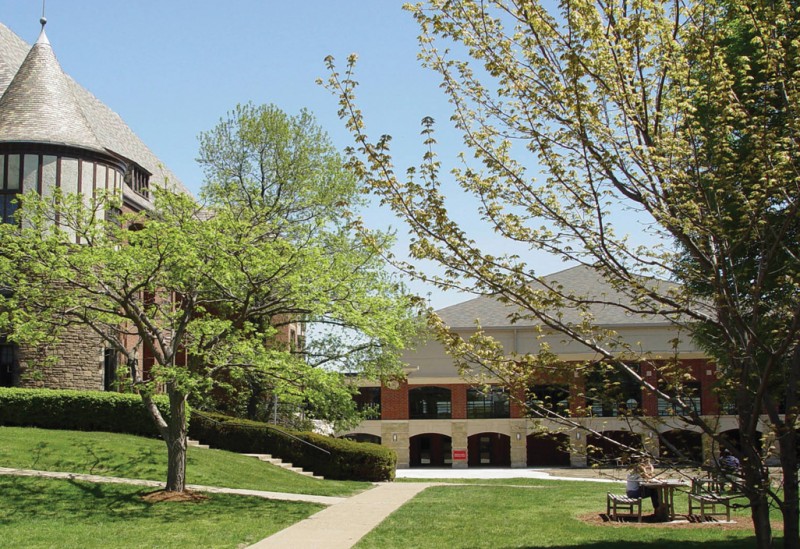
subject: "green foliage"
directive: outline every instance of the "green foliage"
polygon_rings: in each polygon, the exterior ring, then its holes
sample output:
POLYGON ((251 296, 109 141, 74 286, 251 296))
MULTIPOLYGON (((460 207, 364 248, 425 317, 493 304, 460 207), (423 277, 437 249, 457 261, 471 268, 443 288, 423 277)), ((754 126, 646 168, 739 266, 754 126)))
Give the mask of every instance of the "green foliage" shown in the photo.
POLYGON ((343 480, 386 481, 393 479, 396 465, 396 455, 392 450, 370 443, 359 443, 343 439, 336 439, 311 433, 284 431, 262 423, 228 417, 218 414, 197 413, 193 416, 190 428, 191 436, 217 448, 244 453, 268 453, 326 478, 343 480))
MULTIPOLYGON (((80 430, 85 431, 102 431, 150 436, 157 436, 158 432, 139 395, 108 392, 38 389, 0 388, 0 425, 11 426, 27 426, 43 428, 80 430)), ((168 417, 169 407, 167 397, 158 396, 153 399, 164 415, 168 417)))
POLYGON ((367 242, 356 234, 353 215, 360 202, 354 178, 308 112, 291 118, 274 107, 239 107, 215 129, 202 136, 200 160, 208 176, 199 205, 193 197, 152 188, 152 208, 137 213, 110 215, 120 208, 120 197, 98 193, 91 198, 63 193, 57 188, 43 198, 33 192, 23 195, 17 215, 20 223, 0 225, 0 279, 14 281, 13 292, 2 299, 11 340, 30 345, 53 343, 69 325, 87 325, 124 359, 131 384, 142 396, 170 452, 180 452, 181 425, 169 421, 148 400, 161 389, 170 396, 172 417, 181 416, 188 396, 208 393, 217 381, 232 387, 250 371, 281 399, 308 402, 311 412, 345 424, 357 418, 342 376, 331 373, 336 369, 376 377, 400 375, 400 354, 418 332, 419 303, 385 267, 380 253, 391 241, 388 235, 372 234, 367 242), (278 332, 304 327, 307 340, 282 341, 278 332), (137 366, 144 348, 155 362, 146 378, 137 366))
MULTIPOLYGON (((784 497, 767 492, 765 456, 758 451, 760 422, 765 413, 777 438, 787 486, 797 487, 797 437, 800 348, 800 263, 796 248, 800 211, 800 103, 800 31, 797 2, 744 0, 536 1, 430 0, 406 6, 420 26, 420 61, 440 75, 442 89, 454 107, 452 121, 469 151, 447 177, 441 177, 432 119, 423 119, 423 138, 428 149, 419 168, 409 168, 403 181, 392 163, 388 135, 371 142, 355 100, 354 55, 341 75, 329 57, 329 85, 340 98, 340 114, 356 140, 349 162, 366 186, 408 224, 411 234, 410 261, 397 260, 402 269, 439 285, 491 296, 510 306, 509 316, 572 340, 685 413, 681 420, 721 440, 714 423, 690 411, 677 383, 662 383, 663 364, 681 357, 678 334, 673 352, 657 357, 617 331, 596 326, 597 310, 663 323, 685 338, 696 337, 718 358, 723 392, 735 393, 740 431, 740 456, 761 547, 771 544, 767 499, 785 509, 787 539, 797 548, 800 531, 797 490, 789 489, 784 497), (591 269, 598 276, 598 288, 570 291, 537 270, 537 252, 591 269), (505 255, 483 246, 476 225, 504 239, 505 255), (644 364, 660 378, 658 384, 644 378, 629 363, 644 364), (462 194, 472 198, 473 216, 463 216, 463 203, 462 194), (426 260, 440 265, 439 274, 422 271, 426 260)), ((434 317, 431 324, 463 367, 479 365, 509 385, 515 377, 558 360, 548 351, 518 356, 487 336, 464 342, 434 317)))

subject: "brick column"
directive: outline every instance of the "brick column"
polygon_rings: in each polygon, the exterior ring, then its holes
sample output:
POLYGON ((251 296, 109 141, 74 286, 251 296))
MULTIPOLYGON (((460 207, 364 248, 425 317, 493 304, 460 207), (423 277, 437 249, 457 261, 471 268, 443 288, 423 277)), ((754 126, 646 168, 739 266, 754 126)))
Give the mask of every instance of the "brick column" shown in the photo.
POLYGON ((392 388, 384 386, 381 391, 381 420, 393 420, 408 419, 409 410, 408 399, 408 383, 403 380, 396 388, 392 388))

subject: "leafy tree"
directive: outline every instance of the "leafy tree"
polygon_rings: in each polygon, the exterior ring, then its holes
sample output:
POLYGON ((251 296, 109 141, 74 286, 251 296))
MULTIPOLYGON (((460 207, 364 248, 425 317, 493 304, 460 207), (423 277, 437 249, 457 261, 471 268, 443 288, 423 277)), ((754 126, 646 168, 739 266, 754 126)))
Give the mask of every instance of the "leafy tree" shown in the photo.
MULTIPOLYGON (((12 337, 22 343, 39 344, 75 324, 88 327, 125 358, 132 389, 141 394, 168 448, 167 491, 181 491, 185 489, 186 443, 186 402, 190 395, 208 393, 217 378, 226 382, 251 374, 269 381, 270 390, 282 397, 324 402, 329 397, 340 403, 347 390, 341 368, 373 376, 397 373, 399 354, 416 330, 414 301, 386 271, 377 250, 389 240, 377 234, 369 247, 356 238, 347 223, 350 208, 357 206, 352 176, 342 169, 341 160, 308 114, 292 119, 271 106, 237 108, 237 116, 203 136, 201 159, 208 172, 201 206, 191 197, 156 189, 151 210, 132 214, 109 215, 120 206, 116 197, 99 196, 91 200, 55 192, 50 196, 24 195, 19 213, 20 225, 2 225, 4 267, 15 273, 14 292, 4 309, 11 312, 12 337), (290 345, 277 336, 280 327, 295 323, 329 328, 304 346, 290 345), (169 417, 161 416, 151 396, 162 389, 170 396, 169 417), (154 366, 144 374, 136 362, 143 348, 153 358, 154 366), (245 172, 243 166, 255 158, 261 163, 257 172, 245 172), (225 167, 228 162, 243 169, 229 177, 225 167), (228 141, 220 135, 228 129, 238 141, 228 141)), ((339 406, 337 419, 347 421, 339 406)))
MULTIPOLYGON (((450 173, 460 189, 475 197, 476 215, 465 224, 451 211, 434 148, 433 120, 423 120, 425 141, 430 148, 420 167, 399 180, 392 165, 388 137, 370 141, 355 101, 354 56, 340 75, 329 57, 329 86, 340 96, 340 113, 357 140, 350 162, 372 191, 408 223, 413 239, 403 268, 444 288, 456 287, 494 296, 516 308, 515 317, 533 320, 594 350, 603 360, 680 409, 682 418, 738 453, 759 547, 772 545, 768 503, 777 502, 784 516, 784 546, 799 546, 796 447, 800 261, 796 254, 798 211, 798 6, 792 1, 615 1, 563 0, 547 4, 531 0, 433 0, 408 7, 420 25, 421 62, 441 75, 443 88, 454 107, 452 120, 474 157, 450 173), (624 308, 629 313, 664 320, 712 348, 722 377, 721 391, 735 400, 741 436, 740 448, 719 437, 710 423, 689 405, 684 374, 675 362, 643 354, 615 334, 592 324, 592 306, 624 308), (537 273, 525 259, 534 250, 590 267, 624 299, 571 293, 537 273), (765 413, 777 441, 785 481, 783 494, 771 488, 764 454, 758 451, 757 424, 765 413), (494 256, 481 247, 470 229, 481 222, 521 252, 494 256), (656 387, 620 357, 651 363, 662 379, 656 387), (443 267, 442 274, 421 272, 413 263, 433 259, 443 267), (581 321, 569 322, 563 310, 577 309, 581 321), (779 402, 787 402, 786 415, 777 414, 779 402)), ((552 364, 558 359, 544 349, 539 356, 514 356, 480 333, 464 342, 434 320, 434 325, 459 362, 479 364, 506 381, 552 364)))

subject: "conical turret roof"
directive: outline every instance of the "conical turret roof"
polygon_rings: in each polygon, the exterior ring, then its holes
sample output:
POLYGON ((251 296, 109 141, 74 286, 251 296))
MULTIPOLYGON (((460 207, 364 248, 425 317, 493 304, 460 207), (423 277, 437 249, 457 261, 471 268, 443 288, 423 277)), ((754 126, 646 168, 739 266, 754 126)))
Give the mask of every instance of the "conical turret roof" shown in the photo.
POLYGON ((73 92, 73 87, 61 68, 42 27, 42 32, 0 99, 0 142, 28 142, 65 145, 103 152, 104 148, 91 128, 73 92))

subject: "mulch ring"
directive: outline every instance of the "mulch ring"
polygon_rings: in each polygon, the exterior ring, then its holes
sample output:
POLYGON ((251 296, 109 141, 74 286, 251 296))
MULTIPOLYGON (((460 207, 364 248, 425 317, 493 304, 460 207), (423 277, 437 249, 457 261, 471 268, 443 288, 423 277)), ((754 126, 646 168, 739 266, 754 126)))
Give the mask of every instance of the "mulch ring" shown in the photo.
MULTIPOLYGON (((675 521, 669 522, 663 522, 657 521, 654 515, 643 515, 641 524, 634 518, 622 517, 617 520, 610 519, 606 513, 592 513, 577 516, 580 521, 594 526, 639 527, 651 527, 688 528, 708 527, 725 530, 753 530, 753 525, 750 517, 732 517, 731 523, 710 518, 702 522, 699 516, 678 515, 675 521)), ((782 531, 783 527, 782 522, 772 522, 772 528, 776 531, 782 531)))
POLYGON ((141 496, 142 500, 149 503, 168 502, 199 502, 207 500, 208 496, 202 493, 187 490, 180 492, 161 490, 151 492, 141 496))

